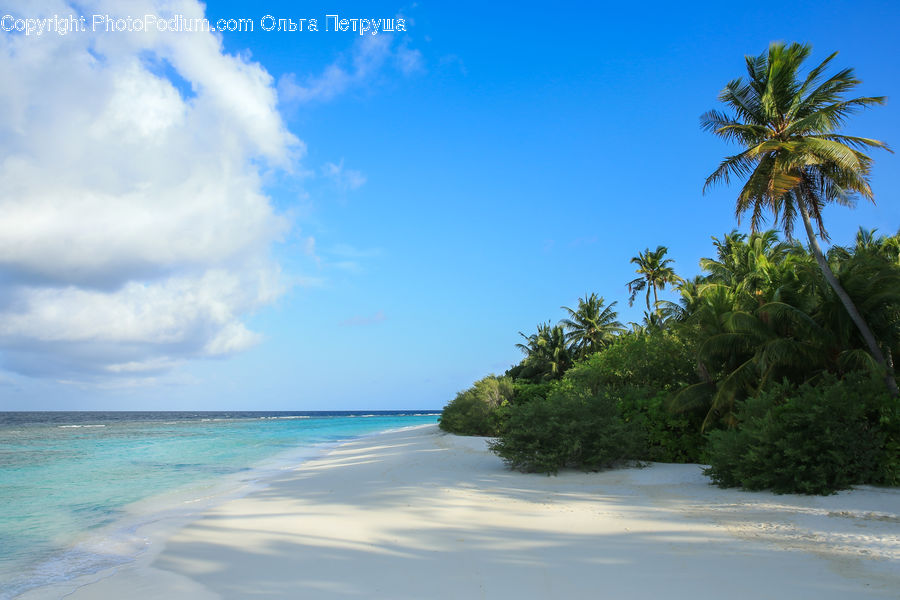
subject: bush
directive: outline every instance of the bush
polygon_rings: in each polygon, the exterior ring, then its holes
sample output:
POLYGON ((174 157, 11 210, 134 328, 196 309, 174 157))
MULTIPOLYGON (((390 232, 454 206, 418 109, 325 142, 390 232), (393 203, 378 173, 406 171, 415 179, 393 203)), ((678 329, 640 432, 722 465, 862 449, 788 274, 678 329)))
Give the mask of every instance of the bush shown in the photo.
POLYGON ((514 381, 514 393, 510 403, 513 404, 522 404, 530 402, 536 399, 545 399, 552 388, 553 383, 534 383, 523 381, 514 381))
POLYGON ((512 468, 529 472, 556 473, 559 469, 569 467, 593 470, 610 467, 635 458, 640 451, 640 438, 633 426, 626 423, 619 417, 616 398, 605 390, 597 393, 576 388, 566 381, 554 386, 546 398, 536 397, 527 403, 510 406, 507 410, 507 418, 497 440, 490 444, 491 450, 500 456, 512 468))
POLYGON ((900 459, 897 455, 898 401, 889 397, 881 380, 864 375, 852 375, 840 381, 828 375, 816 386, 805 384, 797 388, 786 382, 739 404, 736 416, 739 423, 735 429, 711 432, 706 455, 710 467, 704 471, 719 487, 741 487, 751 490, 770 489, 777 493, 829 494, 856 484, 871 483, 896 483, 900 472, 900 459))
POLYGON ((659 462, 692 463, 699 462, 707 440, 701 432, 702 415, 687 413, 673 413, 669 408, 671 393, 638 386, 624 386, 615 391, 618 401, 619 413, 625 422, 633 424, 641 434, 643 446, 639 459, 659 462))
POLYGON ((649 333, 632 333, 623 335, 608 348, 590 356, 567 371, 566 377, 576 385, 597 392, 603 387, 639 386, 656 390, 676 390, 697 380, 695 372, 695 353, 688 342, 671 332, 661 331, 649 333))
MULTIPOLYGON (((877 426, 885 437, 880 464, 880 473, 874 477, 870 483, 891 486, 900 486, 900 399, 893 398, 882 392, 876 395, 873 410, 877 426)), ((883 386, 883 382, 880 378, 878 382, 883 386)))
POLYGON ((501 416, 501 408, 508 404, 514 393, 513 383, 510 378, 491 375, 478 381, 469 389, 459 393, 443 410, 438 422, 441 429, 448 432, 462 435, 495 436, 498 432, 501 416))
POLYGON ((618 398, 620 414, 625 422, 632 424, 641 432, 644 448, 640 454, 640 459, 665 462, 698 462, 705 440, 700 432, 702 417, 688 413, 675 413, 670 410, 670 398, 676 390, 695 381, 695 354, 690 343, 674 333, 665 331, 654 331, 649 333, 634 333, 623 335, 610 347, 589 357, 567 371, 565 378, 577 388, 584 388, 596 393, 607 390, 618 398))

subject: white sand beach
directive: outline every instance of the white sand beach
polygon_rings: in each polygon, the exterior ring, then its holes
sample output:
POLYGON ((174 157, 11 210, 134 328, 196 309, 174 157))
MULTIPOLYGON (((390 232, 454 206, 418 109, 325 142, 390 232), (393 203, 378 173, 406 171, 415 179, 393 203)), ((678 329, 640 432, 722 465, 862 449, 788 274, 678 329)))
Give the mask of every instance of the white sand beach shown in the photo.
MULTIPOLYGON (((285 598, 328 599, 347 598, 424 599, 440 598, 591 599, 727 598, 734 599, 835 599, 900 597, 900 490, 865 487, 828 497, 782 496, 719 489, 710 485, 698 466, 654 464, 646 468, 593 473, 568 472, 552 477, 511 472, 485 448, 485 439, 444 435, 435 425, 378 435, 343 445, 321 458, 301 464, 257 492, 221 504, 160 540, 151 536, 151 549, 135 562, 103 574, 66 597, 73 599, 124 598, 285 598)), ((61 589, 45 588, 27 593, 24 598, 59 597, 61 589)))

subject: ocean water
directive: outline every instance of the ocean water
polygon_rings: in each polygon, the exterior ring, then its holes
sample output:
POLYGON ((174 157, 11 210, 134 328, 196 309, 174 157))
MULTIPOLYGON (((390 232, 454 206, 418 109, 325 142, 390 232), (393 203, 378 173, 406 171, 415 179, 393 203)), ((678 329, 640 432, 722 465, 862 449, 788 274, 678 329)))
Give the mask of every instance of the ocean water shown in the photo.
POLYGON ((167 517, 177 517, 234 493, 246 492, 270 475, 315 455, 338 442, 380 431, 437 422, 437 411, 384 411, 374 412, 74 412, 0 413, 0 599, 12 598, 34 587, 63 582, 130 561, 147 548, 147 540, 140 536, 137 528, 167 517))

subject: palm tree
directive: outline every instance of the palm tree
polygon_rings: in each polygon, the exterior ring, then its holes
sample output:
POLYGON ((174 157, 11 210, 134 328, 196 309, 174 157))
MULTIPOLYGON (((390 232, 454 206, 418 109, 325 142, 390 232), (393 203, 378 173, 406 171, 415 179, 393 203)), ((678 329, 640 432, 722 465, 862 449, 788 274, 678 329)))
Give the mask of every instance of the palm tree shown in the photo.
POLYGON ((560 307, 568 312, 569 318, 561 320, 560 324, 567 330, 566 337, 571 353, 577 358, 582 358, 604 348, 612 342, 617 334, 623 330, 622 324, 617 320, 618 313, 612 308, 618 303, 613 302, 606 306, 604 298, 593 293, 578 300, 578 307, 574 310, 566 306, 560 307))
POLYGON ((635 272, 640 276, 626 284, 630 293, 629 306, 632 306, 637 295, 641 291, 646 290, 646 300, 647 312, 651 313, 650 296, 652 290, 654 301, 654 307, 658 315, 659 307, 657 290, 664 290, 667 284, 677 284, 682 280, 676 275, 673 268, 669 265, 673 263, 672 259, 664 258, 668 250, 666 246, 659 246, 653 251, 647 249, 631 259, 631 263, 639 265, 635 272))
POLYGON ((566 335, 562 326, 552 326, 548 323, 544 323, 537 326, 537 332, 527 336, 523 332, 518 333, 526 340, 526 344, 515 344, 526 356, 522 363, 518 376, 524 379, 529 379, 535 381, 547 381, 560 378, 571 365, 571 358, 566 341, 566 335))
MULTIPOLYGON (((733 411, 736 400, 763 389, 767 384, 789 378, 799 383, 828 370, 828 359, 834 354, 828 351, 834 336, 802 310, 782 302, 769 302, 751 311, 734 310, 717 314, 719 332, 708 336, 699 348, 699 360, 706 365, 717 365, 720 375, 710 402, 709 411, 703 425, 704 430, 719 418, 733 426, 733 411)), ((709 382, 705 382, 691 387, 710 390, 709 382)))
POLYGON ((739 219, 745 212, 751 212, 751 228, 756 232, 766 210, 771 211, 776 222, 780 221, 785 234, 790 237, 796 215, 800 215, 816 262, 858 329, 874 359, 885 371, 885 382, 893 395, 899 395, 896 381, 874 336, 853 302, 831 270, 818 242, 813 222, 824 240, 828 239, 822 216, 823 207, 831 202, 851 207, 857 194, 872 201, 873 195, 869 181, 872 159, 861 151, 868 148, 889 148, 881 141, 837 133, 848 117, 861 108, 884 103, 884 97, 862 97, 844 100, 844 94, 860 83, 848 67, 825 79, 826 69, 837 53, 831 55, 801 78, 800 68, 812 50, 809 45, 772 43, 767 52, 755 57, 746 57, 748 81, 741 78, 728 82, 718 98, 732 110, 733 114, 712 110, 701 116, 701 127, 728 141, 737 142, 745 148, 740 153, 726 157, 706 181, 704 191, 718 182, 729 183, 732 176, 747 178, 737 199, 736 212, 739 219))
POLYGON ((895 266, 900 267, 900 232, 893 236, 875 236, 877 229, 870 230, 860 227, 857 233, 855 248, 846 248, 838 246, 832 246, 827 256, 830 263, 833 258, 843 260, 859 254, 868 254, 881 257, 895 266))
MULTIPOLYGON (((874 232, 859 228, 855 248, 832 247, 828 254, 828 264, 842 285, 857 302, 857 307, 881 344, 889 370, 894 370, 894 358, 900 350, 900 264, 897 259, 897 250, 900 237, 876 237, 874 232)), ((846 347, 854 347, 855 327, 838 300, 832 295, 822 297, 822 301, 816 307, 819 318, 829 323, 831 328, 838 333, 846 347)), ((859 365, 865 365, 866 361, 860 360, 859 365)), ((870 364, 874 357, 868 356, 870 364)))
POLYGON ((794 266, 788 259, 803 251, 798 246, 780 241, 777 232, 771 230, 760 233, 752 233, 749 237, 734 230, 722 239, 712 237, 717 253, 717 258, 701 258, 700 267, 709 273, 707 279, 712 282, 728 285, 732 288, 751 304, 758 306, 770 301, 785 277, 785 271, 791 272, 794 266))

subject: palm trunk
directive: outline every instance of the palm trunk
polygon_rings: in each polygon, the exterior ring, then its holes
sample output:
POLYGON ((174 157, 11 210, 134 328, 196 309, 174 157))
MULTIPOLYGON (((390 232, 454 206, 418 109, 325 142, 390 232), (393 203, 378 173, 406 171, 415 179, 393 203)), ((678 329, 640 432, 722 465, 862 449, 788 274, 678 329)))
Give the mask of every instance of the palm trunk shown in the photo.
POLYGON ((654 308, 657 315, 658 317, 659 315, 658 299, 656 285, 653 286, 654 304, 654 308))
POLYGON ((885 372, 885 382, 892 396, 897 397, 900 393, 894 375, 893 369, 888 369, 888 364, 872 332, 847 293, 843 288, 830 268, 817 240, 805 202, 801 200, 797 202, 805 227, 813 254, 826 280, 840 299, 851 319, 859 330, 872 356, 885 372))

